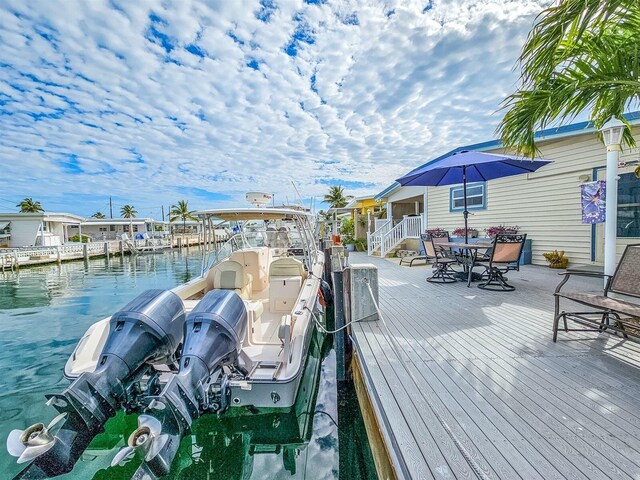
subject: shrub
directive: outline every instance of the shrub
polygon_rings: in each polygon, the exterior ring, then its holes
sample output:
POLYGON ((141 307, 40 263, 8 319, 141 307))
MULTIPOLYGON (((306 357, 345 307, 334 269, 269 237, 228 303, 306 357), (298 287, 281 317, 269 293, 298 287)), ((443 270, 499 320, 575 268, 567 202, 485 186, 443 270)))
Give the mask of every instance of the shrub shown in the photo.
POLYGON ((545 259, 546 259, 550 268, 566 268, 569 262, 569 258, 565 256, 565 252, 563 251, 554 250, 553 252, 542 253, 545 259))

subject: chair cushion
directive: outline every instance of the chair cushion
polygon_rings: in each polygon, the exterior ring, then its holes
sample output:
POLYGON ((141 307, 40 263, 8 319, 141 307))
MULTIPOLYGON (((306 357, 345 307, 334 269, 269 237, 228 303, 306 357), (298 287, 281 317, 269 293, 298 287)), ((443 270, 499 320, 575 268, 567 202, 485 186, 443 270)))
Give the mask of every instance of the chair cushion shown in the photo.
POLYGON ((304 277, 305 273, 304 266, 302 262, 292 257, 283 257, 272 261, 269 270, 269 277, 276 276, 297 276, 304 277))
POLYGON ((270 312, 291 312, 301 290, 303 280, 299 274, 294 276, 278 276, 270 277, 269 306, 270 312))

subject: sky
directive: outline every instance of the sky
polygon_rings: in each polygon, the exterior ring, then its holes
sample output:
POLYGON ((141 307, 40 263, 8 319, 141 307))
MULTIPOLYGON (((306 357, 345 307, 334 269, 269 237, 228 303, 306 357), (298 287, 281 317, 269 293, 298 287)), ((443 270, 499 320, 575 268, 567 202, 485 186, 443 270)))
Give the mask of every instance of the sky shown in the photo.
POLYGON ((331 185, 342 185, 350 196, 373 195, 413 168, 460 145, 492 140, 502 114, 501 101, 518 87, 517 57, 536 16, 551 0, 188 0, 170 1, 140 0, 36 0, 28 2, 0 0, 0 211, 16 211, 15 203, 28 196, 41 202, 46 210, 88 215, 100 210, 109 216, 109 195, 116 217, 122 204, 133 204, 139 215, 161 218, 161 209, 185 198, 192 209, 245 206, 244 194, 249 191, 275 192, 275 203, 294 203, 300 194, 308 205, 313 197, 317 206, 331 185))

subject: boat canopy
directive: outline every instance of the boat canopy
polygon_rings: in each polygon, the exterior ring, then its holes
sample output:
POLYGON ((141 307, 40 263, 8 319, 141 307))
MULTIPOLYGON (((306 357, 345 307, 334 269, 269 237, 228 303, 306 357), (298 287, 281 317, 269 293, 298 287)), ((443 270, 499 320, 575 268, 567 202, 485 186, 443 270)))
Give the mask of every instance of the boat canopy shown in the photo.
POLYGON ((231 209, 217 209, 197 211, 194 215, 203 218, 217 218, 225 221, 260 220, 292 219, 296 217, 311 217, 310 213, 300 210, 280 208, 235 208, 231 209))

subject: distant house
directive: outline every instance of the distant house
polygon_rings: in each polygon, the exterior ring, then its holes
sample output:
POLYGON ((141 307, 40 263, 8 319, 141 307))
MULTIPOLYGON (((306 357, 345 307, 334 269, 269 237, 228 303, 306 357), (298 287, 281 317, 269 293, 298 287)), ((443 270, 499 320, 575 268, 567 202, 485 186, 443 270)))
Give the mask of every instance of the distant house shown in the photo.
POLYGON ((36 246, 54 246, 66 243, 73 234, 73 228, 78 226, 82 222, 83 217, 67 213, 38 212, 40 213, 0 213, 0 247, 9 248, 36 246))
MULTIPOLYGON (((469 226, 478 229, 481 237, 487 227, 502 225, 517 225, 532 241, 532 263, 545 264, 541 253, 557 249, 565 251, 573 264, 603 263, 604 224, 591 225, 582 223, 580 184, 605 178, 606 151, 591 123, 584 122, 538 132, 537 139, 540 157, 554 162, 533 173, 473 184, 468 187, 469 211, 469 226)), ((378 194, 375 198, 387 202, 388 227, 412 221, 411 215, 420 215, 421 230, 439 227, 450 231, 463 225, 462 186, 422 187, 404 187, 394 183, 378 194)), ((640 243, 640 180, 632 173, 640 160, 640 149, 622 151, 618 187, 618 254, 627 244, 640 243)), ((497 140, 457 148, 427 163, 434 162, 456 151, 471 150, 493 153, 508 153, 497 140)), ((640 111, 624 115, 633 127, 632 133, 640 145, 640 111)), ((376 235, 390 235, 382 228, 376 235)), ((399 177, 407 172, 397 172, 399 177)), ((398 244, 410 237, 406 236, 398 244)))
POLYGON ((74 226, 73 235, 78 234, 81 229, 82 236, 86 235, 94 241, 120 239, 124 233, 134 237, 138 235, 148 236, 152 234, 157 235, 163 235, 168 234, 167 222, 160 221, 150 218, 106 218, 102 219, 92 218, 87 218, 78 226, 74 226))

